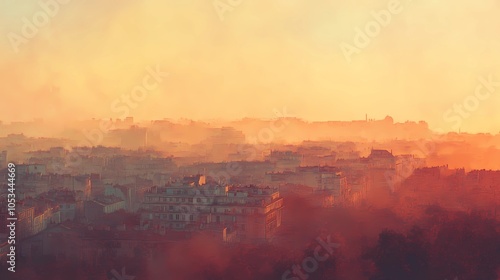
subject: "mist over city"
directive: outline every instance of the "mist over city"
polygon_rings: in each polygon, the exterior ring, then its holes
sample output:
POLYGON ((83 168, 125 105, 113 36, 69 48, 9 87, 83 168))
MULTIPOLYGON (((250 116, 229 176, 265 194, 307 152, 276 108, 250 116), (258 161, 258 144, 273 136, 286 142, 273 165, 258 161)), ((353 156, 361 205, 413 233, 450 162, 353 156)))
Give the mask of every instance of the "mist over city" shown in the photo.
POLYGON ((334 0, 273 0, 262 2, 240 0, 180 1, 127 1, 111 2, 65 0, 0 1, 0 279, 32 280, 235 280, 500 280, 500 73, 499 1, 382 0, 345 2, 334 0))

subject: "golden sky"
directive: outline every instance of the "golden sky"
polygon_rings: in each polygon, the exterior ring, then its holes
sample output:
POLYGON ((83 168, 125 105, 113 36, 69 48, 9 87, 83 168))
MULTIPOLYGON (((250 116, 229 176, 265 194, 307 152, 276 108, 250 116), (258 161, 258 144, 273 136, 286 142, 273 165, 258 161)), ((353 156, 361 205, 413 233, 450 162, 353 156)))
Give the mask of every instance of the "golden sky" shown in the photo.
POLYGON ((74 119, 132 116, 138 119, 188 118, 197 119, 236 119, 244 117, 272 118, 276 109, 286 108, 290 115, 310 120, 341 120, 364 119, 365 113, 378 120, 390 114, 397 122, 425 120, 434 128, 475 132, 499 132, 500 126, 500 71, 500 2, 493 0, 472 1, 416 0, 411 1, 379 0, 341 1, 337 0, 271 0, 263 1, 233 0, 199 1, 191 0, 137 1, 57 0, 25 1, 3 0, 0 4, 0 119, 7 122, 37 118, 74 119), (375 35, 348 60, 341 49, 342 44, 355 45, 356 28, 362 29, 375 23, 373 12, 388 11, 390 7, 397 7, 390 17, 375 35), (149 76, 148 66, 168 73, 157 87, 151 87, 140 101, 135 101, 124 111, 122 96, 127 96, 149 76), (494 85, 489 92, 483 85, 481 100, 474 96, 482 77, 487 80, 490 74, 494 85), (460 116, 453 106, 470 102, 460 116), (34 33, 28 26, 32 24, 37 29, 34 33), (39 3, 49 3, 48 8, 39 3))

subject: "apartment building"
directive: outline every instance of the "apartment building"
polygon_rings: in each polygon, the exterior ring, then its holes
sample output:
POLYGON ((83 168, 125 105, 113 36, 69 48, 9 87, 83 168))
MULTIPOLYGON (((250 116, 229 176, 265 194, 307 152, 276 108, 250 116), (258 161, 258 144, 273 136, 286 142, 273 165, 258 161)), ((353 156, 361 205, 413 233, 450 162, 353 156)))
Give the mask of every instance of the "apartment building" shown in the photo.
POLYGON ((141 225, 143 229, 194 231, 198 231, 219 226, 227 234, 236 233, 238 240, 270 240, 281 223, 283 201, 277 188, 254 186, 256 185, 242 186, 221 185, 214 183, 204 183, 204 179, 190 183, 186 181, 171 183, 163 187, 157 187, 146 193, 141 212, 141 225))

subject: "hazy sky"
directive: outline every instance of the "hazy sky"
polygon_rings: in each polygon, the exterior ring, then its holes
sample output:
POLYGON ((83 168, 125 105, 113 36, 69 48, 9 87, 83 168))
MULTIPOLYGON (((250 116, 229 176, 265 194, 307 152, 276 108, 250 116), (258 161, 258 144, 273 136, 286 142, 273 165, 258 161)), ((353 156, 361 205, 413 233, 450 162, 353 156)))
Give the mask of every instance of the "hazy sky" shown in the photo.
POLYGON ((343 1, 335 0, 278 0, 256 1, 242 0, 198 1, 192 0, 132 1, 65 0, 66 4, 49 5, 48 13, 39 3, 59 3, 54 0, 30 1, 0 0, 0 120, 7 121, 41 118, 76 118, 133 116, 137 119, 185 118, 200 119, 235 119, 245 117, 273 117, 273 111, 286 107, 289 114, 309 120, 340 120, 363 119, 366 113, 377 120, 391 114, 396 121, 425 120, 434 128, 450 130, 500 132, 500 84, 490 87, 491 93, 484 86, 480 91, 481 100, 473 96, 482 78, 492 74, 493 82, 500 81, 500 3, 496 0, 468 1, 418 0, 397 2, 374 0, 343 1), (343 43, 353 45, 357 27, 363 29, 375 19, 371 11, 385 10, 399 3, 398 14, 392 14, 390 21, 348 60, 339 46, 343 43), (147 79, 150 86, 155 84, 146 68, 154 69, 158 66, 169 77, 163 77, 158 87, 151 86, 142 101, 125 103, 121 96, 130 96, 133 89, 147 79), (469 103, 462 113, 455 112, 453 105, 469 103), (35 31, 27 27, 34 22, 35 31))

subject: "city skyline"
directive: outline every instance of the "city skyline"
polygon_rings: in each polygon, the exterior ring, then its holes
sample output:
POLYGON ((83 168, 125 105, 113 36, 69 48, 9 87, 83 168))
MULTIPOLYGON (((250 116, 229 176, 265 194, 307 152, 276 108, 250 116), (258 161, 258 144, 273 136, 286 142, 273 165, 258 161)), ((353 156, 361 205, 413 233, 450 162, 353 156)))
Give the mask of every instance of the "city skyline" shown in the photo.
POLYGON ((0 8, 0 279, 40 280, 53 279, 94 280, 272 280, 323 279, 376 280, 440 280, 445 279, 500 280, 500 16, 500 1, 376 0, 277 0, 259 1, 237 0, 126 0, 116 1, 36 0, 26 1, 2 0, 0 8))
POLYGON ((365 114, 377 119, 390 115, 397 121, 424 120, 432 127, 449 131, 484 132, 497 133, 500 127, 498 69, 500 39, 493 35, 500 25, 497 15, 498 3, 490 0, 479 4, 462 1, 450 5, 429 0, 413 1, 382 1, 355 3, 342 3, 335 1, 322 1, 312 4, 302 1, 272 1, 266 4, 243 1, 185 2, 181 4, 170 1, 160 4, 150 1, 138 3, 129 1, 104 5, 94 1, 59 1, 53 0, 20 4, 0 3, 0 33, 4 34, 0 40, 0 80, 3 102, 0 119, 6 121, 34 119, 115 118, 121 114, 119 108, 136 87, 142 85, 146 76, 158 69, 160 80, 149 80, 151 86, 129 114, 137 119, 185 118, 199 120, 214 119, 271 118, 273 109, 287 107, 294 116, 311 121, 346 120, 358 119, 365 114), (86 17, 83 11, 92 11, 92 18, 86 17))

